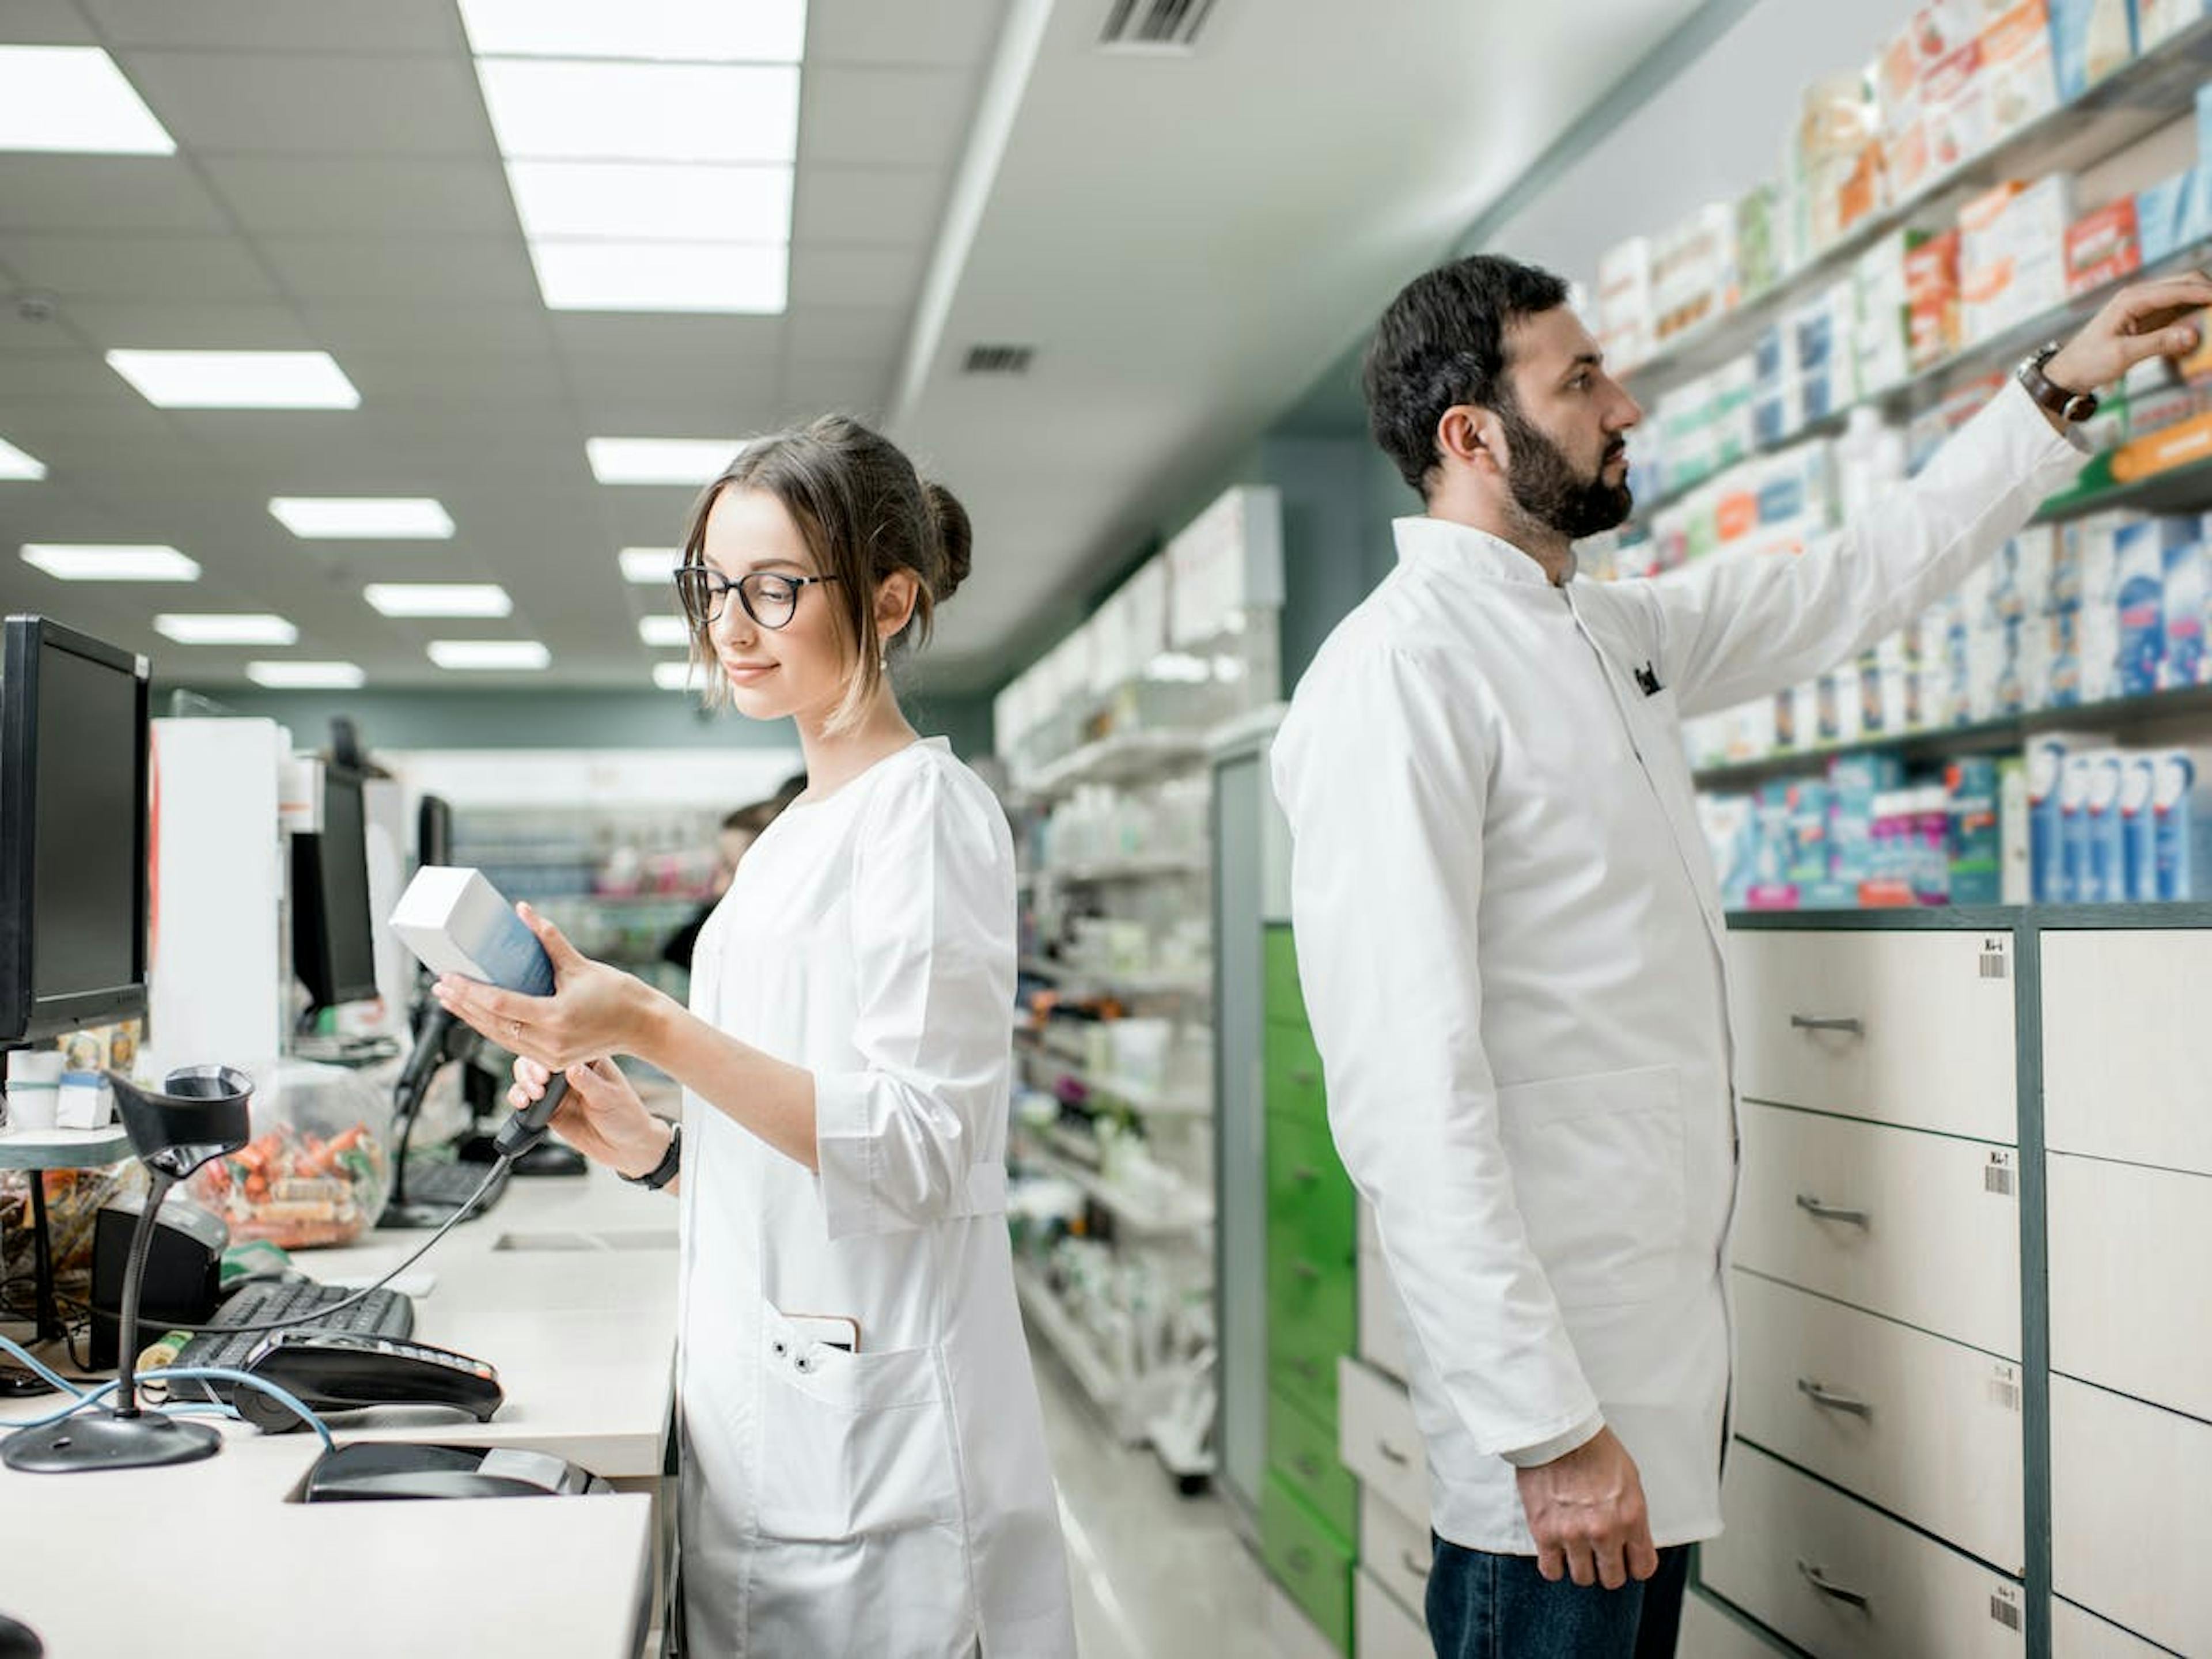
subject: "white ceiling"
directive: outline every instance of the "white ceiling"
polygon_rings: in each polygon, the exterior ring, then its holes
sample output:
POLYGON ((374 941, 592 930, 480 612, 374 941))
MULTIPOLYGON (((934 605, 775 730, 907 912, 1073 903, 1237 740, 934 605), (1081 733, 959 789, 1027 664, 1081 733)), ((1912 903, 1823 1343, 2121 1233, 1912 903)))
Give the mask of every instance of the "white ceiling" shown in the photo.
POLYGON ((1193 57, 1109 56, 1095 49, 1108 0, 818 0, 809 8, 789 313, 771 318, 550 313, 541 304, 452 0, 0 0, 0 43, 104 45, 179 144, 173 159, 0 155, 0 434, 52 469, 45 483, 0 483, 0 610, 40 610, 154 655, 165 678, 221 688, 259 654, 349 658, 378 687, 529 683, 440 672, 422 654, 430 637, 540 637, 562 684, 648 688, 651 661, 634 622, 661 596, 621 581, 616 549, 674 540, 690 491, 598 486, 583 459, 586 435, 742 435, 842 406, 885 421, 976 517, 976 574, 943 617, 932 687, 981 690, 1011 672, 1007 646, 1060 595, 1119 563, 1304 388, 1395 291, 1698 0, 1579 0, 1537 9, 1498 1, 1218 0, 1193 57), (111 348, 311 348, 331 351, 362 394, 353 412, 156 411, 102 362, 111 348), (266 514, 272 495, 435 495, 459 526, 449 543, 301 543, 266 514), (193 586, 60 584, 18 561, 21 542, 170 542, 204 567, 193 586), (506 622, 431 623, 382 618, 360 596, 368 580, 498 580, 517 602, 506 622), (150 617, 161 611, 276 611, 301 629, 292 653, 178 646, 152 634, 150 617), (1025 380, 968 380, 956 371, 975 341, 1036 345, 1025 380), (1001 147, 974 113, 991 94, 1012 114, 1001 147), (52 294, 55 318, 27 321, 6 295, 52 294), (999 50, 1010 23, 1042 24, 1032 52, 999 50), (957 183, 981 203, 980 216, 949 216, 957 183), (920 304, 934 262, 940 304, 920 304))

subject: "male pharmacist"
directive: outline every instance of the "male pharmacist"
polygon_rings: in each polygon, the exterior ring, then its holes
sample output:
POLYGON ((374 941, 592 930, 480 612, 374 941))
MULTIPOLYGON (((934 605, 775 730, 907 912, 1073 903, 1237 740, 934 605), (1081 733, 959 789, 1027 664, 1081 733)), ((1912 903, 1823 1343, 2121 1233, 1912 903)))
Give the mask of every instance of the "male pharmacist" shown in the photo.
POLYGON ((1293 830, 1292 910, 1302 979, 1341 1158, 1371 1207, 1404 1318, 1413 1401, 1425 1442, 1437 1549, 1427 1609, 1439 1659, 1658 1659, 1674 1653, 1689 1543, 1717 1535, 1732 1345, 1726 1263, 1737 1170, 1730 1038, 1717 886, 1696 811, 1680 722, 1808 680, 1908 623, 2007 540, 2082 464, 2070 427, 2091 410, 2087 395, 2144 357, 2191 349, 2181 317, 2212 302, 2212 282, 2199 275, 2124 289, 2068 343, 2038 353, 1913 480, 1799 556, 1717 559, 1649 581, 1577 583, 1571 544, 1628 516, 1626 436, 1641 418, 1550 273, 1485 256, 1435 270, 1406 288, 1380 323, 1364 368, 1372 431, 1425 507, 1395 523, 1397 568, 1328 640, 1298 688, 1274 749, 1273 781, 1293 830))

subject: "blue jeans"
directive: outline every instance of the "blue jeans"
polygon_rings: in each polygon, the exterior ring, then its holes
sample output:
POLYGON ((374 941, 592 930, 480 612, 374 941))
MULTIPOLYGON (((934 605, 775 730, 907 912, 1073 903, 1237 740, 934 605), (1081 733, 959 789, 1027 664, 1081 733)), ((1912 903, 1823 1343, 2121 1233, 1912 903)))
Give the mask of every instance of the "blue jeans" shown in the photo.
POLYGON ((1661 1549, 1656 1576, 1641 1584, 1632 1578, 1619 1591, 1545 1580, 1534 1559, 1466 1549, 1437 1537, 1426 1596, 1428 1626, 1438 1659, 1674 1659, 1686 1578, 1688 1546, 1661 1549))

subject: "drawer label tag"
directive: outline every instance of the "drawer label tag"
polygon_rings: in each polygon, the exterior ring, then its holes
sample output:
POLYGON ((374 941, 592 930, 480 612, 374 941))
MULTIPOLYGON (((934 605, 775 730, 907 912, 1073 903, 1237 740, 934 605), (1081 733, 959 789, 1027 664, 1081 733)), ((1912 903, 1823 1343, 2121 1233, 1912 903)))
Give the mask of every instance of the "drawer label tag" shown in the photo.
POLYGON ((2017 1589, 2008 1585, 2001 1587, 1990 1595, 1990 1613, 1992 1620, 2016 1633, 2022 1629, 2022 1612, 2017 1589))
POLYGON ((1984 1186, 1986 1193, 2011 1199, 2015 1194, 2015 1174, 2013 1153, 2000 1151, 1990 1152, 1984 1173, 1984 1186))
POLYGON ((2008 978, 2008 939, 2004 936, 1984 936, 1979 957, 1979 977, 1983 981, 2003 981, 2008 978))
POLYGON ((2017 1368, 2010 1364, 2000 1363, 1994 1367, 1989 1383, 1989 1394, 1991 1402, 2002 1409, 2015 1413, 2022 1410, 2022 1391, 2017 1368))

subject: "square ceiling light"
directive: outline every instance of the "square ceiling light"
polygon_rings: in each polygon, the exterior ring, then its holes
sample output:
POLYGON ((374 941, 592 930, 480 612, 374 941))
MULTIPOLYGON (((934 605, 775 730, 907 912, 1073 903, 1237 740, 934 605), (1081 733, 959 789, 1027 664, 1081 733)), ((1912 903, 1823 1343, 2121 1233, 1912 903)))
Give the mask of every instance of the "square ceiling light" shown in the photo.
POLYGON ((271 514, 295 535, 305 539, 451 539, 455 526, 441 503, 429 498, 401 498, 273 497, 268 505, 271 514))
POLYGON ((477 66, 494 135, 502 155, 510 161, 550 160, 790 164, 794 160, 799 122, 799 70, 794 64, 650 64, 611 60, 539 60, 480 57, 477 66))
POLYGON ((174 155, 176 144, 106 52, 95 46, 0 46, 0 151, 162 155, 174 155))
POLYGON ((657 663, 653 669, 655 686, 664 690, 682 691, 696 689, 696 671, 693 664, 688 660, 657 663))
POLYGON ((478 55, 708 62, 797 63, 803 53, 806 8, 803 0, 627 0, 617 6, 602 0, 459 0, 471 50, 478 55))
POLYGON ((248 679, 265 688, 287 690, 356 689, 366 684, 365 672, 357 665, 345 661, 251 661, 246 668, 248 679))
POLYGON ((364 587, 364 597, 372 607, 387 617, 505 617, 512 613, 512 600, 503 587, 495 584, 426 583, 422 584, 369 584, 364 587))
POLYGON ((116 349, 106 352, 106 362, 157 408, 191 409, 351 410, 359 407, 360 394, 328 353, 319 351, 222 351, 116 349))
POLYGON ((525 672, 544 670, 550 664, 550 653, 542 641, 528 641, 447 640, 432 641, 427 648, 431 660, 442 668, 459 671, 525 672))
POLYGON ((691 244, 583 240, 536 240, 528 244, 544 301, 550 309, 776 315, 787 309, 789 251, 784 245, 691 244))
POLYGON ((0 480, 16 481, 40 481, 47 476, 47 469, 43 463, 3 440, 0 440, 0 480))
POLYGON ((646 645, 657 648, 684 647, 690 643, 690 627, 682 616, 656 614, 641 617, 638 626, 640 637, 646 645))
POLYGON ((703 486, 720 476, 745 447, 742 441, 732 439, 655 439, 597 437, 586 441, 586 457, 597 480, 605 484, 703 486))
POLYGON ((156 615, 153 623, 156 632, 173 641, 186 645, 292 645, 297 642, 297 627, 281 617, 268 613, 246 614, 191 613, 156 615))
POLYGON ((788 166, 738 166, 517 160, 508 162, 507 173, 523 234, 529 240, 579 238, 699 243, 782 244, 788 240, 793 209, 793 171, 788 166))
POLYGON ((187 582, 199 580, 199 565, 171 546, 146 544, 25 544, 21 551, 23 561, 56 578, 67 580, 136 582, 187 582))
POLYGON ((629 547, 621 550, 619 557, 624 580, 632 585, 655 586, 672 581, 674 570, 684 556, 681 547, 629 547))

